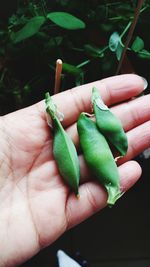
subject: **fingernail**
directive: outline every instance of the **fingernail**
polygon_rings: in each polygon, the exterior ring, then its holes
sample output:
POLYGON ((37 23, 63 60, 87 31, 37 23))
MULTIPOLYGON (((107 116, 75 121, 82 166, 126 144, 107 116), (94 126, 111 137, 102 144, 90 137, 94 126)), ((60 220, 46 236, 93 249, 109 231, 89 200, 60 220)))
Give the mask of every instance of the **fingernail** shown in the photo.
POLYGON ((148 86, 148 81, 143 77, 141 77, 143 81, 144 85, 144 89, 145 91, 148 86))

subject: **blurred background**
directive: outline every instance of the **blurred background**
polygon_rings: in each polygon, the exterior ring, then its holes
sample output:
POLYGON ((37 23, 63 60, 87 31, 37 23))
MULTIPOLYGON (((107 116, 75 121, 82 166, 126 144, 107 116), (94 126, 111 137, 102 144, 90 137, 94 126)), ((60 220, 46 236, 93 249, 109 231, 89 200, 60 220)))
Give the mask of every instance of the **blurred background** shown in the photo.
MULTIPOLYGON (((149 36, 150 22, 150 1, 123 1, 73 0, 38 0, 11 0, 0 0, 0 116, 35 103, 44 98, 44 94, 48 89, 53 95, 56 59, 61 58, 63 62, 63 70, 61 80, 61 91, 89 82, 122 73, 136 73, 146 78, 150 84, 150 40, 149 36), (130 40, 127 50, 125 44, 130 40), (130 31, 134 23, 134 32, 130 31), (124 52, 124 58, 121 57, 124 52)), ((66 233, 62 237, 49 247, 45 249, 21 267, 38 266, 57 266, 56 253, 58 249, 62 249, 85 266, 96 267, 150 267, 150 218, 149 207, 150 201, 149 197, 150 187, 149 172, 150 154, 148 150, 135 159, 142 165, 143 175, 139 182, 127 193, 122 197, 112 209, 106 208, 101 212, 66 233)), ((149 94, 149 88, 144 93, 149 94)))

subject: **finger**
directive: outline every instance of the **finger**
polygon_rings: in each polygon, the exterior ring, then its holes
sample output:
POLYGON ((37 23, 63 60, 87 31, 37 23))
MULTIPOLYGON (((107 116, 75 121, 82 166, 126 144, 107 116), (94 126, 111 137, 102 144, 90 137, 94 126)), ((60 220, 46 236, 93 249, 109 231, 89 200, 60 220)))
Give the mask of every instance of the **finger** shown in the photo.
POLYGON ((127 133, 128 141, 128 151, 126 155, 126 156, 119 160, 118 159, 118 164, 122 164, 122 163, 127 161, 135 157, 148 148, 150 148, 150 121, 147 121, 147 122, 133 129, 127 133))
MULTIPOLYGON (((141 93, 144 88, 144 82, 142 78, 136 75, 132 74, 128 74, 124 75, 121 75, 108 78, 98 81, 83 85, 63 92, 53 96, 53 99, 58 108, 64 115, 63 126, 67 126, 75 122, 82 111, 90 112, 91 106, 91 94, 93 86, 97 87, 105 103, 109 105, 126 100, 141 93)), ((44 115, 45 109, 45 105, 43 101, 33 106, 34 109, 36 107, 37 111, 44 115)))
POLYGON ((146 95, 137 98, 131 101, 126 102, 116 106, 111 109, 112 112, 121 120, 123 127, 125 131, 128 131, 133 128, 145 122, 150 120, 150 95, 146 95))
MULTIPOLYGON (((68 228, 70 228, 78 224, 106 206, 107 198, 107 194, 103 187, 96 182, 92 181, 94 182, 88 182, 80 186, 79 192, 80 194, 80 198, 78 199, 73 195, 75 194, 71 194, 68 200, 66 207, 66 216, 68 224, 68 228)), ((132 161, 125 163, 119 167, 119 171, 121 179, 120 181, 122 190, 123 192, 126 191, 135 184, 136 181, 140 178, 141 174, 141 169, 138 163, 134 161, 132 161)))

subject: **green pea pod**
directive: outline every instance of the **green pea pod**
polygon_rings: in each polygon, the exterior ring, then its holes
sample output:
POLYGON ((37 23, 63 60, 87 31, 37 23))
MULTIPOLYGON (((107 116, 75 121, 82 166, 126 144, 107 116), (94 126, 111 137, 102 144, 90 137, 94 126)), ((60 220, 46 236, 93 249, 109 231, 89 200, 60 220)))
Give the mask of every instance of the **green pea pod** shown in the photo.
POLYGON ((92 99, 93 107, 96 118, 96 123, 99 129, 106 138, 111 143, 114 145, 119 152, 121 156, 123 156, 127 153, 128 145, 127 137, 123 129, 122 125, 120 121, 110 110, 104 103, 99 94, 98 90, 95 88, 93 88, 92 93, 92 99))
POLYGON ((99 131, 96 125, 96 123, 87 117, 86 117, 84 113, 81 113, 78 120, 77 125, 78 132, 80 140, 81 149, 82 149, 85 160, 87 164, 98 180, 106 189, 108 193, 108 198, 107 202, 109 205, 113 205, 116 201, 122 194, 120 190, 118 169, 108 144, 105 138, 99 131))
POLYGON ((61 175, 65 181, 75 193, 78 197, 78 190, 80 174, 79 162, 77 154, 76 149, 71 139, 67 134, 63 128, 57 116, 58 112, 57 113, 57 108, 53 102, 49 94, 50 93, 46 93, 45 98, 46 105, 46 109, 47 113, 51 116, 53 122, 54 134, 53 147, 53 151, 54 157, 57 163, 59 171, 61 175))

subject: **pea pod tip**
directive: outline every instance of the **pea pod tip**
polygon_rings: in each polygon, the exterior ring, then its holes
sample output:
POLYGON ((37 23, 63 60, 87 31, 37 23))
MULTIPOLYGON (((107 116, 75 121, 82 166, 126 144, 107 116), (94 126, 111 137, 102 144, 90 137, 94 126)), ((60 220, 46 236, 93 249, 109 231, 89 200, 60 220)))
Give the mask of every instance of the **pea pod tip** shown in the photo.
POLYGON ((116 202, 124 193, 120 191, 122 190, 118 189, 117 188, 117 192, 115 188, 110 188, 106 186, 106 187, 108 194, 107 205, 110 207, 112 207, 116 202))
POLYGON ((80 199, 80 194, 78 192, 76 195, 77 200, 78 199, 80 199))

